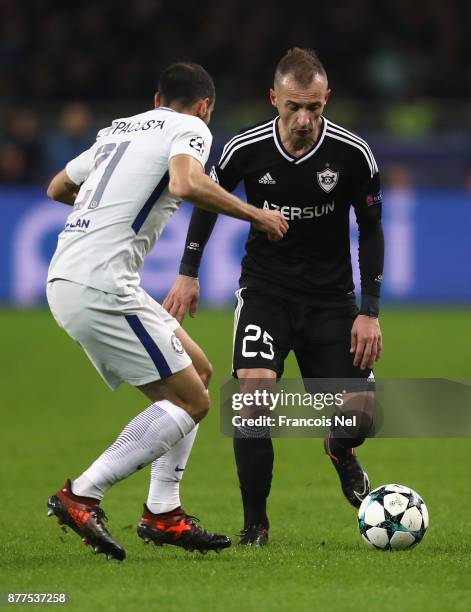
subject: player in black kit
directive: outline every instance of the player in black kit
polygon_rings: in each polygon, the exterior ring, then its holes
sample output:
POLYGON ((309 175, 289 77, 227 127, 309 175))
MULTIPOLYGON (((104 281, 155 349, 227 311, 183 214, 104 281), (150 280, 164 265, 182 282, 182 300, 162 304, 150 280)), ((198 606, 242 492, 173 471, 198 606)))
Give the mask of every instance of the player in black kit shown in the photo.
MULTIPOLYGON (((344 378, 360 382, 372 377, 372 367, 381 354, 381 333, 378 319, 380 288, 382 278, 384 243, 381 222, 381 197, 378 167, 368 144, 354 133, 329 121, 322 113, 330 93, 324 68, 313 50, 293 48, 280 60, 275 72, 274 86, 270 93, 271 104, 277 108, 279 116, 242 131, 225 145, 218 165, 211 170, 211 177, 231 192, 243 179, 248 201, 259 207, 280 210, 290 226, 283 240, 272 243, 266 235, 251 228, 242 265, 235 320, 233 371, 243 385, 251 379, 275 379, 282 376, 285 359, 290 350, 294 351, 303 378, 344 378), (359 261, 361 277, 361 308, 356 306, 352 276, 349 234, 349 210, 354 207, 359 230, 359 261)), ((270 436, 251 437, 249 432, 235 432, 234 449, 244 508, 244 529, 239 543, 258 546, 267 544, 269 523, 265 509, 271 485, 274 454, 270 436)), ((186 312, 195 313, 199 297, 198 270, 203 250, 216 221, 217 214, 195 209, 192 216, 179 275, 163 306, 181 320, 186 312)), ((333 432, 325 442, 325 449, 339 475, 343 492, 350 503, 357 508, 370 490, 368 479, 353 450, 363 442, 369 428, 363 424, 352 438, 333 432)))

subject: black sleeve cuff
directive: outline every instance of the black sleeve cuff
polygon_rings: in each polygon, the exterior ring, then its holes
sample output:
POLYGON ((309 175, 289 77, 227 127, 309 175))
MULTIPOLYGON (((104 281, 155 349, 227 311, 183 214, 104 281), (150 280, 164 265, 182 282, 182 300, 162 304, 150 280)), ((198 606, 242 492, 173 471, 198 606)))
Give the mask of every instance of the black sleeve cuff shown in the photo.
POLYGON ((182 275, 190 277, 197 278, 199 270, 199 266, 181 262, 179 269, 179 274, 182 275))
POLYGON ((360 314, 368 316, 377 318, 379 316, 380 304, 380 298, 372 295, 362 294, 360 314))

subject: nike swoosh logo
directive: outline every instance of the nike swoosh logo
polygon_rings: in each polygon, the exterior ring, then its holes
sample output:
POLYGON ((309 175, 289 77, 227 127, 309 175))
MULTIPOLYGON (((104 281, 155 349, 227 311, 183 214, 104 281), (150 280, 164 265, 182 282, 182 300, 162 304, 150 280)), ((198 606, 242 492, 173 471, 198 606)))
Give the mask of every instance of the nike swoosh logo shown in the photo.
POLYGON ((179 468, 178 464, 175 469, 175 472, 183 472, 185 468, 179 468))
POLYGON ((362 492, 360 493, 354 490, 353 492, 356 497, 359 501, 363 501, 363 500, 367 493, 369 488, 369 480, 368 476, 365 472, 364 475, 364 487, 362 492))

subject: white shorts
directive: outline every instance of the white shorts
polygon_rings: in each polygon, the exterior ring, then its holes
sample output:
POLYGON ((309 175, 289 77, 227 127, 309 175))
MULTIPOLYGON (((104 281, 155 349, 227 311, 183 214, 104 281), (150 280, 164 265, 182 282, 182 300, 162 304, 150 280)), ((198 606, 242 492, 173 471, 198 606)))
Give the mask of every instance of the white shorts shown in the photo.
POLYGON ((175 333, 180 324, 158 303, 141 288, 137 288, 134 294, 125 296, 108 293, 66 280, 56 279, 47 284, 47 298, 52 313, 57 323, 75 340, 80 344, 106 383, 114 389, 124 382, 137 386, 165 378, 188 367, 192 362, 175 333))

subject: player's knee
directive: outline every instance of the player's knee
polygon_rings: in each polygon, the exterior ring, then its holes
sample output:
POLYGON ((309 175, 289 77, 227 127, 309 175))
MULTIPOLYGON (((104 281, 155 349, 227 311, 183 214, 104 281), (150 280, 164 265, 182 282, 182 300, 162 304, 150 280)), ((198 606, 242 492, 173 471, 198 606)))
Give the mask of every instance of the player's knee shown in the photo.
POLYGON ((196 396, 192 402, 192 415, 194 419, 198 422, 202 419, 208 414, 210 407, 210 400, 209 395, 206 390, 204 390, 196 396))
POLYGON ((341 439, 346 446, 354 448, 361 445, 367 437, 374 435, 374 424, 373 415, 360 411, 347 411, 337 415, 341 418, 331 428, 332 435, 337 439, 341 439), (347 419, 344 423, 341 419, 343 417, 347 419))
POLYGON ((207 388, 208 388, 212 377, 213 369, 212 364, 208 361, 206 361, 203 367, 202 367, 198 373, 206 389, 207 388))

